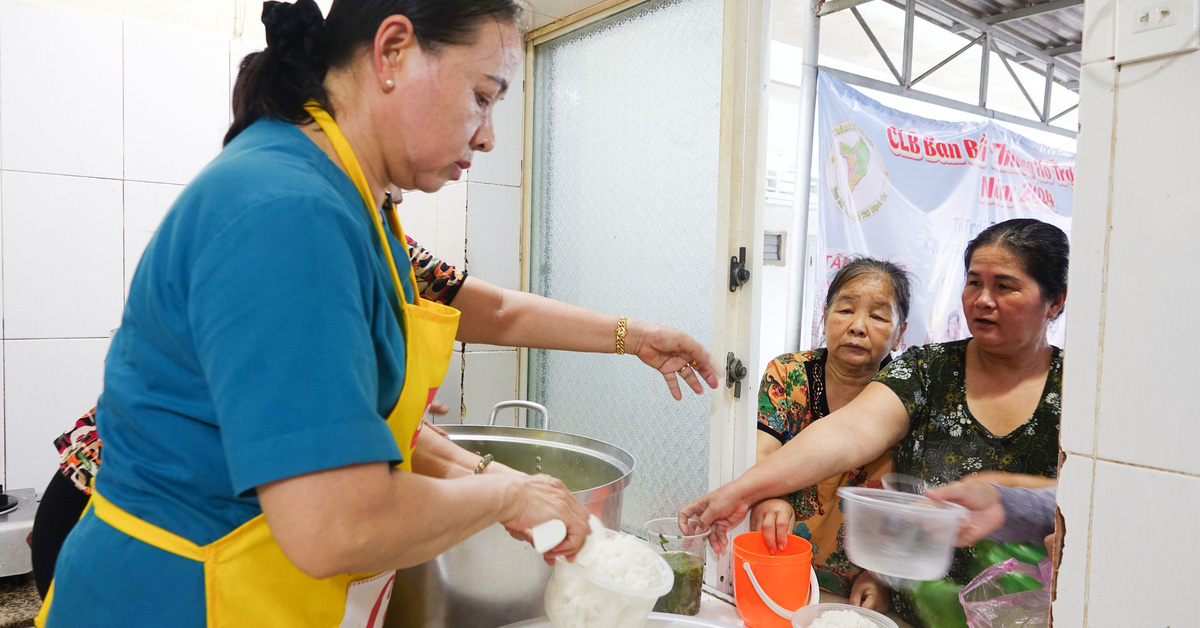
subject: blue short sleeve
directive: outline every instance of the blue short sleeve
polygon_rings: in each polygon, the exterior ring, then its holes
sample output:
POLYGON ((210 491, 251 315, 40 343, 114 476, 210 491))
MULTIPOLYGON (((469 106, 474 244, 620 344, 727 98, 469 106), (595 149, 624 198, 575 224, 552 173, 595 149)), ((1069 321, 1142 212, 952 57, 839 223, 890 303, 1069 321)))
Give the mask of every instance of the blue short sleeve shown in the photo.
POLYGON ((359 246, 354 227, 329 219, 338 212, 317 199, 281 198, 248 211, 218 234, 197 260, 189 291, 188 313, 201 369, 208 381, 235 491, 240 494, 264 483, 304 473, 358 463, 399 460, 399 450, 375 407, 378 374, 369 307, 363 297, 363 279, 372 251, 359 246))

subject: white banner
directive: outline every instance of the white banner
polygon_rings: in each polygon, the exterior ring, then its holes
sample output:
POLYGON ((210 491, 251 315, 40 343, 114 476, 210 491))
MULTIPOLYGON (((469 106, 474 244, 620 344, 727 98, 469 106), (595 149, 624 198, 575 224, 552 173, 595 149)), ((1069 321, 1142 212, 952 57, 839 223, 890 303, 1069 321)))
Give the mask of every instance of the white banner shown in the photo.
MULTIPOLYGON (((822 72, 818 82, 819 200, 820 235, 815 257, 818 282, 808 293, 813 310, 812 347, 821 343, 821 311, 829 281, 850 255, 860 254, 892 261, 912 273, 913 302, 902 347, 968 337, 960 297, 964 279, 963 255, 967 242, 986 227, 1011 218, 1032 217, 1053 224, 1070 234, 1075 154, 1046 147, 991 122, 966 123, 931 120, 888 108, 822 72)), ((1050 329, 1051 343, 1062 347, 1062 318, 1050 329)))

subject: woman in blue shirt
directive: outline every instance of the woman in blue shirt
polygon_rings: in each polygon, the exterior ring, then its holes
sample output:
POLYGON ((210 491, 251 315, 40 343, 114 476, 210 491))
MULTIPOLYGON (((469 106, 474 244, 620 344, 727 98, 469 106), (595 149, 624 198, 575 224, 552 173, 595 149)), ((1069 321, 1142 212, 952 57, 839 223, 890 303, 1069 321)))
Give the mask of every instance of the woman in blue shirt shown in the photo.
POLYGON ((121 327, 112 341, 96 418, 106 455, 88 511, 67 539, 39 625, 143 626, 378 626, 391 589, 388 571, 426 561, 493 522, 519 533, 552 517, 566 521, 569 536, 547 556, 574 555, 586 536, 586 512, 557 479, 498 470, 427 429, 420 419, 444 374, 452 340, 492 339, 555 348, 634 353, 665 375, 677 395, 677 371, 698 392, 700 378, 716 383, 704 349, 678 332, 501 291, 466 299, 480 309, 459 313, 416 297, 412 273, 390 251, 403 251, 403 233, 393 214, 386 230, 377 211, 389 186, 432 192, 462 175, 475 151, 492 150, 491 114, 520 61, 516 6, 511 0, 335 0, 327 22, 311 0, 291 4, 267 2, 263 14, 269 47, 248 61, 234 91, 234 118, 224 150, 181 194, 152 240, 135 273, 121 327))

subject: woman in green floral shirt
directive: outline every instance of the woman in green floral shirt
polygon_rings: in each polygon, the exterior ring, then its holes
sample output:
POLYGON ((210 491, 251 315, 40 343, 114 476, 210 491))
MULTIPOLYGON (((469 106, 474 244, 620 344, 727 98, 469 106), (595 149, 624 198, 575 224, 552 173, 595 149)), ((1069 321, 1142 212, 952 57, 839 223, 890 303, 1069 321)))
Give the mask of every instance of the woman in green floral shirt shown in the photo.
MULTIPOLYGON (((757 461, 762 461, 814 422, 839 409, 860 394, 900 344, 912 298, 907 273, 893 263, 861 257, 843 266, 830 282, 824 309, 825 347, 814 351, 782 354, 770 362, 765 371, 759 391, 757 461)), ((763 531, 768 550, 786 544, 787 533, 796 534, 812 543, 814 568, 821 588, 850 599, 852 603, 883 611, 889 602, 881 584, 849 561, 843 544, 843 514, 836 490, 843 486, 881 486, 881 478, 893 468, 887 451, 871 462, 782 497, 764 500, 752 508, 750 529, 763 531)))
MULTIPOLYGON (((979 472, 1002 472, 1052 477, 1056 474, 1062 363, 1062 351, 1048 344, 1047 326, 1061 314, 1066 298, 1069 243, 1061 229, 1034 219, 1014 219, 988 227, 969 243, 964 256, 966 280, 961 303, 971 337, 964 341, 912 348, 883 370, 852 403, 815 423, 741 477, 681 509, 680 519, 694 518, 716 527, 710 541, 719 552, 728 544, 727 531, 738 523, 753 505, 766 498, 799 489, 872 460, 895 445, 896 470, 937 482, 948 482, 979 472)), ((905 619, 921 625, 908 611, 906 600, 900 600, 897 609, 905 619)), ((960 553, 950 574, 962 578, 965 557, 960 553)))

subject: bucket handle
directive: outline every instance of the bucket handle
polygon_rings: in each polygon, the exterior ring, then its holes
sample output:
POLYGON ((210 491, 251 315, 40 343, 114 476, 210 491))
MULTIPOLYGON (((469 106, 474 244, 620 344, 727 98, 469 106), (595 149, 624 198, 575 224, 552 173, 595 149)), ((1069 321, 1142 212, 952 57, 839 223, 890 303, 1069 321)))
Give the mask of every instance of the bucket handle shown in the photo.
POLYGON ((775 602, 762 588, 758 582, 753 572, 749 562, 743 561, 742 566, 749 578, 751 584, 762 601, 774 612, 785 619, 791 619, 796 611, 789 611, 775 602))
MULTIPOLYGON (((541 413, 543 418, 542 429, 550 431, 550 413, 546 407, 535 402, 523 400, 512 400, 498 403, 492 409, 488 424, 490 426, 494 426, 499 410, 509 407, 518 407, 523 408, 541 413)), ((526 427, 528 427, 529 419, 528 414, 526 417, 526 427)))

